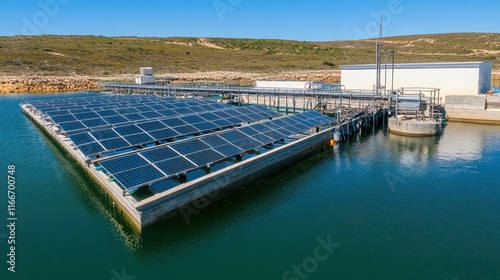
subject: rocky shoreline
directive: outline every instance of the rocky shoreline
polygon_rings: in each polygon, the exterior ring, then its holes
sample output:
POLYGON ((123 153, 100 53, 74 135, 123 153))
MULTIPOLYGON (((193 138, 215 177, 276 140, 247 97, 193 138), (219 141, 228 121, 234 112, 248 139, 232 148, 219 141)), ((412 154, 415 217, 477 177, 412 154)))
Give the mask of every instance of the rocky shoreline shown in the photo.
MULTIPOLYGON (((65 92, 89 90, 95 90, 99 89, 99 84, 103 82, 115 81, 126 82, 133 82, 135 75, 130 74, 128 75, 118 75, 109 77, 69 76, 38 76, 34 75, 12 76, 0 76, 0 93, 33 93, 56 92, 65 92)), ((319 71, 302 71, 275 73, 271 74, 230 72, 210 72, 188 73, 169 73, 157 75, 158 78, 175 78, 175 83, 196 82, 221 82, 242 84, 246 85, 253 84, 255 80, 286 80, 309 81, 322 81, 328 83, 340 83, 340 70, 321 70, 319 71)), ((500 73, 496 72, 491 75, 494 80, 500 80, 500 73)))

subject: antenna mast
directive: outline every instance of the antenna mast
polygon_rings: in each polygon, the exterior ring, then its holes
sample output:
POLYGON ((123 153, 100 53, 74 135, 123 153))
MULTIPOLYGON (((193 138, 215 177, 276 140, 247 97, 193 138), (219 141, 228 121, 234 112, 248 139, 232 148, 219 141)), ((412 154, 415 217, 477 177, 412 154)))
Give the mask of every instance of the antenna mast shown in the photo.
POLYGON ((383 17, 381 17, 380 22, 380 35, 378 41, 377 39, 376 52, 376 68, 377 66, 376 73, 376 94, 378 95, 380 94, 379 90, 381 89, 381 56, 382 40, 382 36, 383 26, 382 21, 383 23, 383 17))

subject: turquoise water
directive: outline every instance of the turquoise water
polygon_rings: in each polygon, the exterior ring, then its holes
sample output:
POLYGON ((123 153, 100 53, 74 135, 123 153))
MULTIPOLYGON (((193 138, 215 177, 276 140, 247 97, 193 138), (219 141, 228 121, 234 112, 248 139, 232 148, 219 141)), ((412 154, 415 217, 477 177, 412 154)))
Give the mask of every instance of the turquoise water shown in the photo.
POLYGON ((0 253, 3 257, 0 279, 299 279, 500 279, 500 126, 488 126, 450 123, 443 136, 430 138, 407 138, 390 135, 382 129, 367 132, 362 136, 296 164, 269 178, 255 183, 189 217, 189 223, 180 217, 147 229, 140 235, 131 230, 103 192, 76 167, 21 111, 19 103, 38 98, 59 98, 69 95, 10 95, 0 97, 1 132, 0 137, 0 168, 6 177, 8 164, 16 164, 16 216, 16 273, 7 272, 7 203, 6 182, 1 182, 0 205, 0 253))

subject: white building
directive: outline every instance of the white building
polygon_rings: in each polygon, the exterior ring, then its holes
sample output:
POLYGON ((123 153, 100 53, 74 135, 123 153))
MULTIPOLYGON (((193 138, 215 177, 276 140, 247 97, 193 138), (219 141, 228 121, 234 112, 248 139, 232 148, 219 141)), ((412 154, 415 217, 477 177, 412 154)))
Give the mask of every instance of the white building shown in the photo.
POLYGON ((156 80, 154 76, 153 75, 153 69, 150 67, 141 67, 140 70, 140 75, 136 77, 136 84, 140 85, 147 84, 155 84, 156 82, 156 80))
MULTIPOLYGON (((491 84, 492 62, 458 62, 456 63, 423 63, 395 64, 394 71, 394 89, 405 87, 417 87, 436 88, 440 89, 441 98, 447 95, 473 95, 485 93, 491 89, 491 84)), ((376 64, 368 65, 347 65, 341 67, 341 84, 348 89, 365 89, 374 90, 376 82, 376 64)), ((390 91, 392 83, 392 64, 387 64, 387 72, 383 63, 381 73, 381 84, 383 87, 386 82, 386 89, 390 91)))

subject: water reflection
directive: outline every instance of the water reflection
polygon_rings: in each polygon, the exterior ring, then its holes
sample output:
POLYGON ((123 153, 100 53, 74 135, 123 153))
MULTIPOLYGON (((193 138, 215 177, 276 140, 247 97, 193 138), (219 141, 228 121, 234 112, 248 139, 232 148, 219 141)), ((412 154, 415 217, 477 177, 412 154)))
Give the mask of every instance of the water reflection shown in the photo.
POLYGON ((438 159, 450 161, 459 160, 471 161, 480 160, 482 157, 484 152, 484 148, 483 144, 487 131, 494 128, 493 126, 489 126, 469 124, 454 123, 446 127, 441 138, 441 142, 438 148, 438 159))

